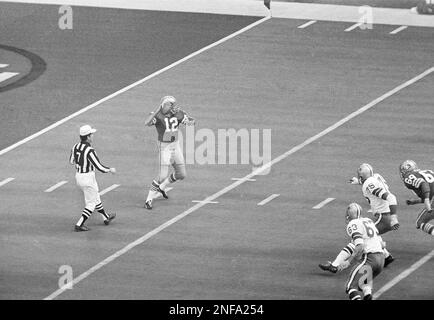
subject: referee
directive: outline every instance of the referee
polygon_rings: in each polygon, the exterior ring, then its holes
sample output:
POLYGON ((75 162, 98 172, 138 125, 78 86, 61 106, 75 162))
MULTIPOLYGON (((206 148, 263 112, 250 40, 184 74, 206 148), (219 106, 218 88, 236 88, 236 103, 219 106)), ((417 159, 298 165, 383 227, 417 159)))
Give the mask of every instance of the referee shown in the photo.
POLYGON ((115 213, 110 214, 106 213, 102 205, 101 200, 99 195, 99 191, 95 176, 95 168, 104 173, 115 173, 117 169, 107 167, 101 164, 93 147, 91 147, 92 137, 97 130, 88 125, 84 125, 79 129, 80 138, 80 142, 75 144, 71 150, 70 159, 70 163, 76 167, 76 180, 77 186, 84 192, 85 205, 80 218, 75 226, 75 231, 79 232, 91 230, 84 224, 91 215, 95 209, 103 216, 105 225, 109 225, 110 221, 116 217, 115 213))

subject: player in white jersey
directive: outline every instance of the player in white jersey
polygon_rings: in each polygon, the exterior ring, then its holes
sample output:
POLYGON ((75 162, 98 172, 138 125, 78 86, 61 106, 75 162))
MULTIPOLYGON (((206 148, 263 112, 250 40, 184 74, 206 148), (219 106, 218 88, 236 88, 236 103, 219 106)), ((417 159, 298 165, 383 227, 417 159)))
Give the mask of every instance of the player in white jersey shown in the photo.
POLYGON ((371 219, 367 218, 361 216, 362 209, 360 205, 356 203, 351 203, 347 208, 345 216, 347 224, 346 230, 348 235, 351 239, 351 243, 352 253, 346 255, 340 264, 349 264, 353 261, 357 261, 350 273, 346 287, 346 292, 349 296, 350 300, 361 300, 362 298, 360 291, 363 291, 363 300, 368 300, 372 299, 373 279, 380 274, 383 269, 384 263, 384 243, 374 223, 371 219))
MULTIPOLYGON (((399 227, 399 222, 397 216, 397 200, 395 195, 390 191, 386 181, 380 174, 374 172, 372 166, 366 163, 362 163, 357 170, 357 177, 353 177, 349 182, 353 184, 357 184, 362 185, 362 191, 363 195, 371 206, 371 211, 375 218, 374 221, 380 235, 393 230, 397 230, 399 227)), ((394 259, 386 249, 385 251, 386 257, 386 266, 391 263, 394 259)))

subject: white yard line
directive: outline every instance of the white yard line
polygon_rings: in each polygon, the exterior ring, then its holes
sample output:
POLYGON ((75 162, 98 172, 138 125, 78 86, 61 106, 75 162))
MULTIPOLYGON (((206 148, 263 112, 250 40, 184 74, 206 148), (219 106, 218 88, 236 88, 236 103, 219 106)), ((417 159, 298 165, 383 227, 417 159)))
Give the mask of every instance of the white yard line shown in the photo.
POLYGON ((319 209, 321 208, 330 202, 336 199, 334 198, 328 198, 326 199, 315 206, 314 205, 313 209, 319 209))
POLYGON ((353 25, 346 29, 345 28, 345 32, 349 32, 361 26, 363 24, 361 23, 357 23, 353 25))
POLYGON ((403 26, 399 27, 396 29, 390 32, 390 34, 396 34, 408 28, 408 26, 403 26))
POLYGON ((113 184, 113 185, 99 192, 100 197, 101 196, 115 189, 121 185, 115 184, 113 184))
POLYGON ((231 178, 232 181, 239 181, 243 180, 252 182, 256 181, 256 179, 252 179, 238 178, 231 178))
POLYGON ((434 250, 432 250, 432 251, 423 257, 407 269, 394 278, 381 288, 373 295, 373 300, 377 299, 383 294, 390 289, 399 282, 404 279, 419 268, 424 264, 430 260, 434 255, 434 250))
POLYGON ((50 193, 51 192, 63 185, 67 183, 69 181, 60 181, 60 182, 45 190, 44 192, 50 193))
POLYGON ((244 28, 221 39, 177 61, 130 85, 76 112, 62 119, 51 125, 28 137, 0 151, 0 156, 16 148, 21 145, 26 143, 32 140, 70 120, 85 112, 90 110, 99 105, 141 84, 157 76, 202 53, 231 39, 244 32, 249 30, 254 27, 270 19, 272 17, 267 16, 249 25, 244 28))
POLYGON ((192 200, 193 203, 199 203, 204 205, 205 204, 218 204, 218 202, 217 201, 201 200, 192 200))
POLYGON ((297 28, 303 29, 306 28, 311 25, 317 22, 316 20, 312 20, 299 26, 297 28))
POLYGON ((16 178, 10 178, 12 177, 5 179, 4 180, 0 182, 0 187, 14 180, 16 178))
MULTIPOLYGON (((206 205, 206 204, 214 201, 221 196, 229 192, 253 177, 261 173, 277 163, 285 159, 296 152, 327 134, 338 128, 350 120, 370 109, 384 100, 423 78, 434 72, 434 67, 433 67, 389 91, 383 95, 357 110, 314 136, 313 136, 262 166, 256 169, 247 175, 241 180, 239 180, 211 195, 185 211, 134 241, 124 247, 78 276, 78 277, 72 280, 72 285, 74 286, 101 268, 129 251, 135 247, 143 243, 155 235, 164 230, 173 224, 206 205)), ((52 300, 64 292, 66 288, 59 288, 43 300, 52 300)))
POLYGON ((20 73, 12 72, 0 72, 0 83, 14 77, 20 73))
POLYGON ((276 198, 280 196, 280 194, 273 194, 271 195, 257 204, 258 206, 262 206, 276 198))
POLYGON ((9 64, 0 64, 0 68, 5 68, 9 66, 9 64))

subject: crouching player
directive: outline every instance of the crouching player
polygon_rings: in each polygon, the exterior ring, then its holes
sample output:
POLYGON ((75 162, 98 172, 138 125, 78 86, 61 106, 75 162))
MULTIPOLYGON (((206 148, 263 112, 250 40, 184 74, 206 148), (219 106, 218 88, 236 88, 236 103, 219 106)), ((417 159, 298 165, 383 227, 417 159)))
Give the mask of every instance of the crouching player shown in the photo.
MULTIPOLYGON (((341 270, 349 266, 352 261, 356 262, 350 273, 346 287, 346 292, 351 300, 362 300, 361 292, 363 292, 363 300, 372 300, 373 279, 382 272, 384 264, 384 254, 383 247, 384 243, 374 223, 371 219, 361 216, 362 210, 360 205, 356 203, 352 203, 347 207, 345 216, 347 224, 347 235, 351 238, 351 242, 347 247, 348 251, 343 250, 340 255, 338 265, 333 268, 334 272, 341 270)), ((320 264, 320 269, 331 271, 329 267, 324 267, 330 265, 330 262, 324 264, 320 264)))
POLYGON ((417 164, 412 160, 406 160, 399 167, 400 176, 406 187, 414 192, 419 197, 416 199, 410 199, 406 201, 407 205, 424 204, 424 209, 419 214, 416 220, 416 228, 430 235, 434 235, 434 225, 428 222, 434 219, 434 214, 432 208, 432 201, 434 194, 434 171, 430 170, 419 170, 417 164))
POLYGON ((190 125, 194 124, 195 120, 186 114, 177 104, 176 99, 172 96, 166 96, 161 99, 161 103, 156 111, 151 113, 145 121, 145 125, 150 126, 155 125, 158 134, 159 154, 159 173, 156 179, 152 183, 145 201, 145 208, 152 209, 152 202, 160 193, 164 198, 168 199, 168 195, 165 191, 168 185, 179 180, 183 180, 186 176, 185 162, 178 138, 178 130, 179 124, 190 125), (170 167, 173 167, 173 172, 170 172, 170 167))

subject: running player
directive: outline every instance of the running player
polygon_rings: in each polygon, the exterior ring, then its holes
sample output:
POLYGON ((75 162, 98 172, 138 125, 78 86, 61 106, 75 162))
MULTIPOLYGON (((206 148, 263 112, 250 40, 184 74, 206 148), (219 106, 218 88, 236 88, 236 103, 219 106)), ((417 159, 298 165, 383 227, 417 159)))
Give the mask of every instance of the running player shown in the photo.
POLYGON ((116 217, 115 213, 109 214, 105 212, 100 199, 98 186, 95 175, 95 168, 104 173, 115 173, 117 169, 107 167, 101 164, 99 159, 93 147, 91 146, 93 135, 97 130, 88 125, 85 125, 80 128, 80 142, 75 144, 71 149, 70 160, 70 164, 75 165, 76 173, 76 182, 83 192, 85 201, 85 207, 82 212, 82 215, 75 226, 75 231, 79 232, 91 230, 84 224, 91 215, 95 209, 103 216, 104 224, 107 225, 116 217))
POLYGON ((351 300, 362 300, 361 291, 363 292, 363 300, 370 300, 372 299, 373 279, 379 275, 383 269, 384 263, 384 256, 383 247, 384 243, 374 223, 371 219, 361 216, 362 210, 360 205, 356 203, 352 203, 347 207, 345 216, 347 224, 346 230, 348 235, 351 239, 351 255, 349 252, 344 260, 348 265, 353 261, 357 261, 355 265, 352 269, 349 276, 346 287, 346 292, 351 300))
POLYGON ((158 134, 159 152, 159 173, 156 179, 152 183, 145 201, 145 208, 152 209, 152 201, 160 193, 164 198, 168 199, 168 195, 165 191, 168 185, 177 181, 182 180, 186 177, 186 173, 184 157, 178 139, 178 129, 180 124, 191 125, 195 123, 195 119, 191 117, 177 105, 176 99, 172 96, 164 96, 161 101, 157 111, 151 113, 145 121, 145 125, 150 126, 155 125, 158 134), (173 172, 170 172, 170 167, 173 167, 173 172))
POLYGON ((434 225, 429 223, 428 222, 434 219, 434 214, 432 208, 432 201, 434 194, 434 171, 430 170, 421 170, 413 160, 405 160, 399 167, 400 176, 406 187, 414 192, 419 197, 416 199, 412 199, 406 200, 407 205, 413 205, 423 203, 425 207, 418 215, 416 221, 416 228, 421 230, 427 234, 434 235, 434 225))

